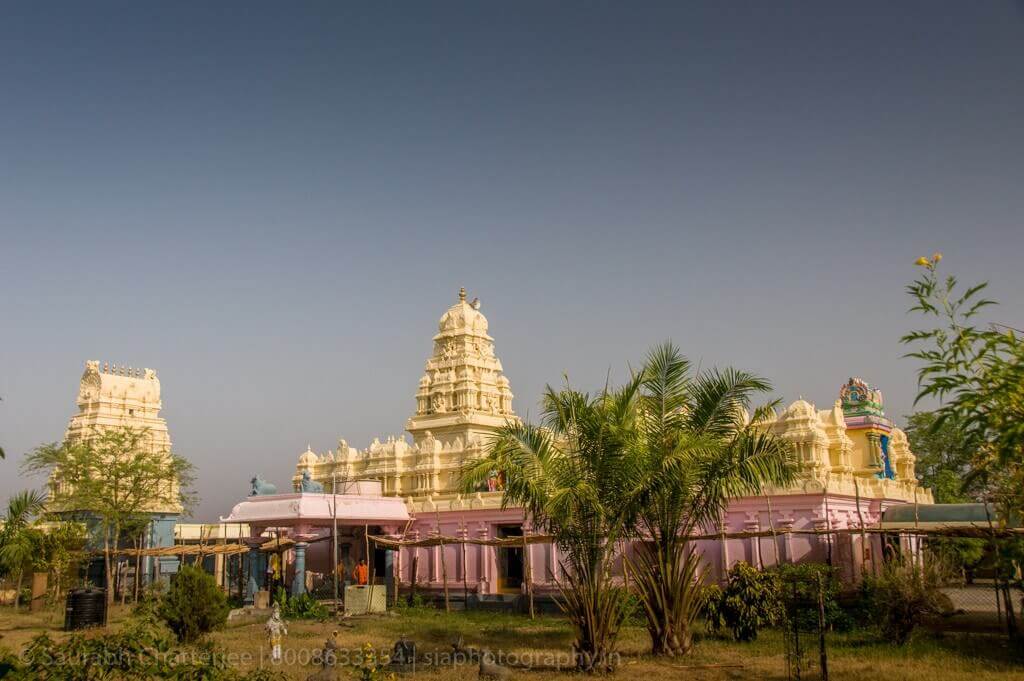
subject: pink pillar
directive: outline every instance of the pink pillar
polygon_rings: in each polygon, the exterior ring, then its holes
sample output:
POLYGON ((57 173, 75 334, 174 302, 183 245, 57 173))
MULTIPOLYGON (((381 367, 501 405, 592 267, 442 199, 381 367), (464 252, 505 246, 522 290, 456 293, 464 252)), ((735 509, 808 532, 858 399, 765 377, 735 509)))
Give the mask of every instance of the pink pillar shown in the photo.
MULTIPOLYGON (((761 547, 761 541, 760 537, 755 536, 749 538, 749 549, 751 564, 759 568, 764 565, 761 547)), ((759 520, 756 513, 748 513, 746 522, 744 523, 745 531, 755 533, 759 531, 760 527, 759 520)))
MULTIPOLYGON (((483 593, 490 593, 490 576, 489 555, 488 546, 481 544, 478 547, 478 590, 483 593)), ((477 532, 479 539, 484 540, 488 539, 489 532, 487 527, 483 522, 477 532)))

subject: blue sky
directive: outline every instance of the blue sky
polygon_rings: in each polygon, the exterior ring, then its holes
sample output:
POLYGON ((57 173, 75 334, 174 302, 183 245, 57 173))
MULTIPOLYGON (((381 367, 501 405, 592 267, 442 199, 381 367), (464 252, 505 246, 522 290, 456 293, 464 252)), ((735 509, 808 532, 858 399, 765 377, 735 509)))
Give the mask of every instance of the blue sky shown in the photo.
POLYGON ((1000 305, 991 318, 1023 327, 1024 15, 1020 3, 572 3, 76 3, 22 2, 0 9, 0 397, 0 437, 10 457, 0 464, 0 497, 37 482, 17 477, 20 454, 64 434, 86 358, 158 369, 174 446, 199 467, 200 519, 228 512, 255 472, 283 485, 308 441, 317 450, 402 432, 438 319, 463 285, 482 300, 521 415, 534 412, 542 386, 567 374, 578 386, 596 387, 669 337, 703 365, 730 364, 765 374, 785 401, 802 396, 826 407, 850 374, 879 385, 896 419, 912 410, 915 368, 897 339, 914 325, 903 290, 917 256, 941 250, 945 266, 965 280, 989 279, 1000 305))

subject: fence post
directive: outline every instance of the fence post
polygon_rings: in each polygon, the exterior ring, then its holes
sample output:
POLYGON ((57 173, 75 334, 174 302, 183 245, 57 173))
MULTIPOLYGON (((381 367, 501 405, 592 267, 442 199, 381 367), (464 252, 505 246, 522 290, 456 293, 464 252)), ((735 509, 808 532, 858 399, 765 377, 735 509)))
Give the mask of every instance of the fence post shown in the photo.
POLYGON ((461 543, 462 565, 462 576, 464 595, 464 610, 469 611, 468 588, 468 578, 467 574, 468 570, 467 552, 466 545, 468 537, 468 528, 464 528, 462 531, 461 543))
POLYGON ((825 608, 824 604, 825 598, 824 575, 819 572, 818 577, 818 609, 819 631, 819 645, 821 676, 821 681, 828 681, 828 667, 825 632, 826 628, 825 608))

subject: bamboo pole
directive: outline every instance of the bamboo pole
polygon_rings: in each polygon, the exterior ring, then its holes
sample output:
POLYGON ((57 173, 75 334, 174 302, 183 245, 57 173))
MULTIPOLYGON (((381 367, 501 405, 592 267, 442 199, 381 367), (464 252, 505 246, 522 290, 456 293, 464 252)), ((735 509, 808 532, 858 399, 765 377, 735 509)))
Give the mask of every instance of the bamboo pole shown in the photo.
MULTIPOLYGON (((245 591, 244 587, 245 583, 244 576, 244 566, 246 561, 242 557, 241 552, 238 556, 239 560, 238 569, 238 581, 239 597, 244 603, 245 595, 245 591)), ((238 535, 239 545, 242 541, 242 524, 238 522, 238 528, 239 530, 238 535)))
POLYGON ((464 526, 463 531, 462 543, 460 541, 462 557, 462 576, 464 596, 464 610, 469 611, 468 588, 468 566, 466 546, 466 541, 464 541, 468 535, 468 528, 464 526))
MULTIPOLYGON (((916 485, 914 488, 914 525, 915 529, 913 553, 912 554, 912 563, 915 567, 915 571, 919 562, 920 546, 920 535, 916 533, 919 531, 919 517, 918 494, 918 489, 916 485)), ((923 554, 920 558, 921 567, 923 568, 923 554)))
MULTIPOLYGON (((859 483, 855 474, 854 479, 856 509, 860 526, 860 531, 862 542, 862 562, 861 569, 862 575, 866 570, 865 562, 868 558, 868 546, 866 536, 864 520, 861 510, 860 502, 859 483)), ((872 565, 876 562, 872 559, 872 565)))
POLYGON ((418 578, 418 548, 413 548, 413 553, 411 567, 411 597, 410 595, 411 602, 414 601, 417 594, 418 578))
MULTIPOLYGON (((402 573, 402 556, 401 551, 402 547, 398 546, 395 550, 394 570, 395 572, 394 582, 395 586, 394 591, 394 606, 397 607, 399 599, 402 573)), ((403 530, 401 541, 405 541, 410 527, 413 521, 411 517, 407 522, 403 530)))
POLYGON ((820 676, 821 681, 829 681, 827 653, 825 633, 826 627, 825 604, 825 588, 823 575, 819 573, 817 581, 818 618, 819 640, 820 676))
POLYGON ((450 605, 449 590, 446 565, 446 555, 443 538, 442 538, 438 548, 440 556, 442 571, 442 576, 444 596, 445 606, 445 611, 450 613, 450 605))
POLYGON ((527 593, 529 605, 529 612, 531 620, 535 618, 535 613, 533 589, 532 578, 532 567, 530 557, 530 551, 529 546, 526 541, 525 531, 523 537, 523 557, 525 565, 525 570, 527 593))
POLYGON ((441 532, 439 510, 436 510, 436 521, 437 533, 440 541, 438 549, 440 553, 445 609, 446 613, 450 613, 450 603, 446 564, 446 554, 444 546, 444 539, 441 532))
POLYGON ((364 523, 364 543, 365 553, 369 577, 369 587, 367 601, 367 614, 372 613, 372 601, 374 590, 374 581, 375 574, 374 565, 375 561, 371 561, 369 550, 369 540, 368 525, 364 523))
POLYGON ((826 472, 826 476, 824 488, 824 502, 826 522, 826 528, 828 532, 826 535, 827 563, 829 567, 833 566, 833 545, 832 529, 829 502, 829 487, 830 473, 826 472))
POLYGON ((775 527, 773 517, 773 513, 770 495, 766 493, 766 498, 768 518, 769 526, 771 534, 775 557, 775 565, 780 566, 780 553, 778 543, 778 538, 775 527))

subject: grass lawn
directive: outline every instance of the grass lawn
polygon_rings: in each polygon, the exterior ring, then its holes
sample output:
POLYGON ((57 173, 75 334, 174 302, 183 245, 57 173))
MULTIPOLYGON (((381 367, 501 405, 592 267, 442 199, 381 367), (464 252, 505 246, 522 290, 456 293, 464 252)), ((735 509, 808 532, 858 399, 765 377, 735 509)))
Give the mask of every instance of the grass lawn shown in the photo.
MULTIPOLYGON (((469 612, 448 614, 433 610, 411 610, 394 616, 354 619, 351 628, 330 623, 290 622, 284 648, 287 664, 276 666, 293 679, 304 679, 316 669, 308 660, 335 628, 342 648, 355 651, 367 642, 387 652, 400 635, 408 635, 417 645, 419 654, 450 652, 450 642, 461 634, 467 644, 515 655, 547 656, 548 663, 566 657, 573 635, 563 619, 547 616, 532 621, 524 616, 469 612)), ((982 634, 922 634, 904 649, 879 642, 870 632, 862 631, 828 636, 830 675, 834 680, 941 681, 988 681, 1024 678, 1024 664, 1016 661, 1004 638, 982 634)), ((786 667, 782 634, 773 630, 765 631, 755 643, 742 644, 710 638, 699 640, 692 655, 677 661, 655 660, 646 655, 648 639, 643 626, 629 626, 621 637, 622 665, 615 678, 649 681, 686 677, 698 679, 786 679, 786 667), (702 665, 743 665, 738 668, 683 669, 702 665)), ((239 667, 269 666, 269 649, 261 624, 251 624, 214 633, 214 642, 234 656, 239 667)), ((62 620, 56 614, 14 614, 8 607, 0 610, 0 646, 19 651, 35 635, 46 630, 59 637, 62 620)), ((425 669, 405 679, 476 679, 476 666, 449 667, 425 669)), ((563 672, 516 671, 515 677, 541 680, 568 678, 563 672)), ((117 627, 126 614, 115 608, 111 626, 117 627)), ((803 678, 817 678, 816 670, 803 678)), ((817 656, 816 647, 808 655, 817 656)))

